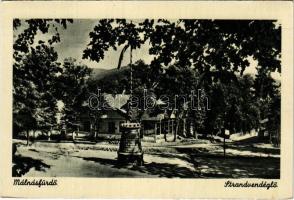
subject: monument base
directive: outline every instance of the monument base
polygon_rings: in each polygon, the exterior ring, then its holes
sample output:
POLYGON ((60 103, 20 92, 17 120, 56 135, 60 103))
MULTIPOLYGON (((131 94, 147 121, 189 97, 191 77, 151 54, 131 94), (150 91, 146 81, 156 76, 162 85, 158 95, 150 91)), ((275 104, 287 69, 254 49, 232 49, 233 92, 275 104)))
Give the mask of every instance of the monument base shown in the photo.
POLYGON ((143 153, 141 145, 141 141, 139 132, 140 128, 140 124, 138 123, 126 122, 128 123, 125 123, 121 124, 122 136, 121 134, 120 144, 118 152, 118 164, 121 165, 133 164, 134 165, 141 166, 143 163, 143 153))
POLYGON ((143 153, 139 153, 135 154, 131 153, 122 153, 118 152, 118 164, 121 165, 126 165, 131 164, 139 166, 142 166, 144 162, 143 159, 143 153))

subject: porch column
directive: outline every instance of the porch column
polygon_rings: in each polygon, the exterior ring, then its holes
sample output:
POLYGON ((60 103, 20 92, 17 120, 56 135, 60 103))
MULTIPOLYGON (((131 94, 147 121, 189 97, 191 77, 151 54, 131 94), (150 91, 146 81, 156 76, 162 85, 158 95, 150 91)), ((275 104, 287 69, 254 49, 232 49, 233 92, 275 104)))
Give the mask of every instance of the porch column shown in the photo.
POLYGON ((166 143, 167 139, 167 135, 166 137, 167 133, 167 129, 166 125, 167 125, 166 121, 164 121, 164 139, 166 143))
POLYGON ((48 141, 51 141, 51 137, 52 129, 53 129, 51 125, 50 127, 50 131, 48 133, 48 141))
POLYGON ((171 126, 172 130, 172 136, 174 133, 174 120, 172 120, 172 128, 171 126))
POLYGON ((96 143, 97 139, 99 131, 99 122, 96 118, 94 125, 95 131, 95 141, 96 143))
POLYGON ((144 136, 144 125, 141 121, 141 126, 140 133, 141 133, 140 137, 143 138, 144 136))
POLYGON ((93 124, 91 119, 90 121, 90 128, 89 133, 90 131, 89 136, 91 136, 93 135, 93 124))

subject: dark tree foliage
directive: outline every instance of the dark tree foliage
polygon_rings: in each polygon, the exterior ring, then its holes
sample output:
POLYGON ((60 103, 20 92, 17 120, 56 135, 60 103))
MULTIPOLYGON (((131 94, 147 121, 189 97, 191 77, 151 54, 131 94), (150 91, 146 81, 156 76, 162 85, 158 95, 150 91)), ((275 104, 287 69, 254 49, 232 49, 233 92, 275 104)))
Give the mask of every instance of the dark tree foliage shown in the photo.
MULTIPOLYGON (((220 81, 212 84, 209 90, 209 96, 211 100, 212 106, 211 104, 212 109, 207 112, 208 119, 206 122, 206 129, 216 129, 225 128, 233 132, 245 132, 249 131, 254 128, 257 128, 259 117, 259 108, 258 102, 254 95, 254 80, 252 76, 246 74, 242 77, 238 77, 237 81, 232 81, 228 83, 224 84, 220 81)), ((214 130, 209 130, 212 132, 214 130)))
POLYGON ((88 46, 90 46, 84 50, 83 58, 89 58, 94 61, 98 62, 104 58, 104 53, 111 48, 117 50, 117 46, 124 45, 131 46, 133 49, 140 48, 144 42, 140 36, 141 31, 137 25, 124 19, 119 19, 115 20, 111 19, 103 19, 98 21, 100 22, 95 26, 93 31, 89 33, 91 40, 88 46))
POLYGON ((84 52, 84 57, 98 62, 104 58, 104 52, 111 48, 116 50, 118 46, 129 44, 135 49, 140 47, 143 43, 148 42, 152 45, 149 50, 150 55, 155 55, 153 63, 163 64, 167 66, 172 62, 176 62, 183 67, 187 66, 195 68, 201 73, 211 71, 216 71, 239 72, 242 74, 245 68, 249 66, 248 57, 251 56, 258 61, 258 65, 265 71, 280 71, 281 37, 281 28, 277 25, 275 21, 268 20, 179 20, 175 21, 163 20, 151 20, 147 19, 140 23, 133 23, 132 21, 120 20, 109 20, 105 19, 99 21, 90 35, 91 40, 87 48, 84 52))
POLYGON ((36 48, 31 48, 30 53, 25 55, 20 62, 15 62, 13 65, 13 105, 14 125, 19 128, 27 131, 32 130, 47 128, 56 122, 55 116, 56 110, 56 99, 53 93, 54 90, 55 74, 60 71, 60 67, 57 61, 57 54, 52 47, 49 47, 43 44, 39 44, 36 48))
POLYGON ((87 66, 80 63, 77 63, 76 59, 72 58, 68 58, 64 60, 62 71, 60 76, 58 76, 56 83, 57 92, 56 96, 64 103, 63 114, 63 120, 69 125, 78 123, 79 116, 85 111, 83 104, 87 101, 87 97, 88 91, 86 82, 89 77, 91 70, 87 66))
POLYGON ((14 131, 27 131, 27 139, 29 139, 28 134, 28 130, 44 129, 49 130, 56 122, 55 114, 57 109, 56 105, 57 99, 55 95, 55 83, 57 75, 61 71, 60 64, 57 62, 58 56, 52 45, 53 43, 61 41, 58 31, 57 24, 61 24, 65 29, 68 22, 72 22, 72 20, 46 19, 31 19, 27 20, 13 19, 13 27, 17 34, 19 27, 25 27, 16 35, 14 35, 13 54, 13 103, 14 131), (44 34, 49 32, 49 28, 54 28, 55 34, 47 41, 35 41, 35 37, 38 32, 39 31, 44 34))
POLYGON ((57 42, 60 42, 60 36, 58 32, 58 24, 59 24, 65 29, 67 28, 67 24, 73 22, 73 20, 71 19, 30 19, 26 20, 14 19, 13 22, 13 29, 16 30, 21 26, 28 26, 19 34, 14 42, 13 48, 14 50, 14 58, 16 59, 20 51, 21 52, 28 53, 30 49, 30 46, 33 45, 35 37, 38 31, 39 31, 43 34, 44 34, 48 33, 49 29, 53 28, 55 32, 55 34, 53 34, 52 38, 47 41, 50 45, 57 42))
MULTIPOLYGON (((152 88, 157 95, 163 94, 172 95, 176 94, 180 95, 189 93, 193 88, 204 88, 211 101, 211 111, 207 112, 204 124, 206 130, 212 132, 216 129, 224 127, 233 131, 248 131, 258 126, 258 121, 269 114, 267 110, 260 108, 266 98, 272 98, 279 95, 275 90, 275 82, 271 77, 272 72, 281 72, 281 28, 277 21, 271 20, 190 20, 186 19, 174 20, 167 20, 161 19, 157 20, 149 19, 134 22, 129 20, 102 19, 98 21, 94 29, 90 34, 90 43, 84 51, 83 58, 88 58, 98 62, 104 58, 104 52, 111 49, 116 50, 120 46, 129 47, 133 49, 140 48, 142 44, 150 43, 149 54, 154 58, 149 66, 154 72, 149 82, 156 83, 146 88, 152 88), (257 73, 256 78, 248 76, 242 77, 245 70, 250 64, 250 57, 257 61, 257 73)), ((177 116, 185 116, 184 108, 184 101, 178 105, 181 109, 177 116)), ((122 90, 122 84, 127 85, 127 80, 116 79, 117 84, 122 90)), ((144 77, 140 77, 142 83, 146 81, 144 77)))

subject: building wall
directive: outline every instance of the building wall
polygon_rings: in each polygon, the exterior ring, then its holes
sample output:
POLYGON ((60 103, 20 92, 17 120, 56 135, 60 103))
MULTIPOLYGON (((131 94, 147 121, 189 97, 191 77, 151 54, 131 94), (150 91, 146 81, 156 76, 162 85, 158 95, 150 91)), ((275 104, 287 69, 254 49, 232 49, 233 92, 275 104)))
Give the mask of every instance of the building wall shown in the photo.
MULTIPOLYGON (((107 110, 101 117, 98 122, 98 133, 111 134, 119 134, 120 132, 119 128, 121 123, 126 121, 125 119, 118 111, 114 110, 107 110)), ((89 132, 94 129, 94 121, 90 119, 88 113, 87 114, 81 115, 80 118, 81 123, 80 130, 81 131, 89 132)))
POLYGON ((120 123, 122 123, 126 121, 123 119, 101 119, 99 122, 99 133, 117 134, 121 133, 120 132, 120 123))

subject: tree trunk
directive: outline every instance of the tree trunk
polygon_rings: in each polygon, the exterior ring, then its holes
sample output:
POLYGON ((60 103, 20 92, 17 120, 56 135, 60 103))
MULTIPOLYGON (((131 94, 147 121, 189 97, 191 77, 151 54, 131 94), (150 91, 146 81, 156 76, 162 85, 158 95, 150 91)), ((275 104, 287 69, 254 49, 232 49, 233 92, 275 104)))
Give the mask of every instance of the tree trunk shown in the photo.
POLYGON ((99 129, 99 125, 98 120, 97 120, 94 127, 95 127, 95 135, 94 137, 95 139, 96 144, 97 142, 99 129))
POLYGON ((67 127, 66 125, 64 132, 64 139, 67 139, 67 127))
POLYGON ((157 128, 157 123, 155 123, 154 134, 154 141, 156 144, 156 140, 157 128))
POLYGON ((32 142, 34 143, 36 138, 35 135, 35 130, 33 130, 33 138, 32 142))
POLYGON ((186 137, 187 137, 186 126, 186 120, 184 117, 183 122, 183 136, 186 137))
POLYGON ((51 141, 52 127, 50 127, 50 131, 48 133, 48 141, 51 141))
POLYGON ((226 140, 225 142, 226 138, 225 140, 225 135, 223 135, 223 145, 224 153, 224 157, 226 157, 226 140))
POLYGON ((29 144, 29 131, 28 130, 26 131, 27 135, 27 147, 29 144))
POLYGON ((174 132, 174 141, 175 143, 178 133, 180 120, 178 118, 176 121, 176 128, 174 132))
POLYGON ((72 134, 72 141, 76 140, 75 139, 75 131, 73 131, 72 134))
POLYGON ((196 139, 198 139, 198 133, 196 129, 194 127, 193 133, 193 137, 196 139))
POLYGON ((159 128, 159 135, 163 134, 162 133, 162 126, 161 121, 160 119, 159 128))
POLYGON ((142 122, 140 122, 141 126, 140 133, 140 139, 143 139, 144 135, 144 124, 143 126, 142 122))
POLYGON ((174 120, 172 120, 172 128, 171 126, 172 130, 171 129, 172 136, 174 133, 174 120))
POLYGON ((98 131, 98 117, 96 116, 94 120, 94 142, 97 143, 98 131))
POLYGON ((198 133, 196 129, 196 124, 197 123, 193 122, 193 130, 194 138, 197 139, 198 139, 198 133))
POLYGON ((94 125, 94 141, 96 144, 97 140, 97 125, 94 125))
MULTIPOLYGON (((166 138, 167 130, 167 129, 165 125, 164 124, 165 129, 164 127, 164 139, 166 143, 167 141, 167 136, 166 138)), ((169 125, 169 124, 168 123, 168 125, 169 125)))

